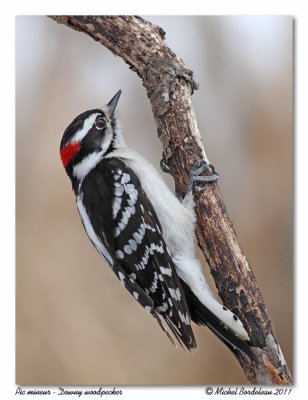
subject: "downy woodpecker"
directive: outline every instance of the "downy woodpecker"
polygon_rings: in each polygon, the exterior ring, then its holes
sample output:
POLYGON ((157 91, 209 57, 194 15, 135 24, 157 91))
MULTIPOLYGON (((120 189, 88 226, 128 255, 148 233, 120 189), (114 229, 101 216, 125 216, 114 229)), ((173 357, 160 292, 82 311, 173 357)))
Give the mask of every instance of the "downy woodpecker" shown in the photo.
POLYGON ((77 207, 85 230, 94 247, 106 261, 122 284, 147 312, 153 316, 173 343, 173 336, 184 348, 191 349, 197 347, 191 324, 191 320, 200 325, 205 325, 235 353, 243 352, 250 356, 249 336, 239 318, 216 300, 208 287, 199 262, 195 255, 194 235, 195 219, 193 193, 194 182, 213 180, 217 177, 206 178, 200 175, 208 165, 202 162, 193 168, 189 188, 184 199, 180 201, 170 190, 154 167, 145 159, 125 144, 115 110, 121 93, 120 90, 105 107, 86 111, 76 117, 64 132, 60 147, 60 153, 62 162, 69 177, 76 197, 77 207))

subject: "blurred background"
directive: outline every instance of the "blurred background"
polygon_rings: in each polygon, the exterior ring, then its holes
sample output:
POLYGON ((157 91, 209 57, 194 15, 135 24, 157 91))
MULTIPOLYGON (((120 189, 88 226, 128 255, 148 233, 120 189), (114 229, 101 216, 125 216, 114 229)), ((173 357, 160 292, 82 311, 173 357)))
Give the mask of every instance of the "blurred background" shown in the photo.
MULTIPOLYGON (((79 218, 70 184, 59 159, 59 144, 64 130, 74 117, 85 110, 97 107, 109 101, 119 88, 123 91, 119 106, 120 118, 127 143, 158 167, 162 149, 157 137, 150 106, 140 79, 124 62, 92 39, 42 16, 30 17, 16 17, 16 130, 17 200, 16 333, 16 384, 70 384, 245 384, 246 379, 234 356, 205 328, 194 327, 199 349, 191 354, 173 348, 156 323, 128 294, 94 249, 86 236, 79 218)), ((193 96, 193 102, 208 156, 222 176, 219 183, 228 210, 241 244, 256 276, 287 362, 292 372, 293 352, 293 179, 293 87, 293 21, 291 17, 162 17, 147 16, 149 20, 165 29, 167 43, 193 71, 200 87, 193 96)), ((204 270, 215 291, 215 286, 203 259, 204 270)), ((165 177, 173 188, 171 178, 165 177)))

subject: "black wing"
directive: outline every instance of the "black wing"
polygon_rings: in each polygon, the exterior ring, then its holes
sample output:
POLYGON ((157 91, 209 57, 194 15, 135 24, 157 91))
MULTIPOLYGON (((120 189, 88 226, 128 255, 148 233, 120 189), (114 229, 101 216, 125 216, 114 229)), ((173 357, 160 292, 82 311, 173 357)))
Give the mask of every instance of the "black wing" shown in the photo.
MULTIPOLYGON (((162 229, 154 209, 142 188, 139 180, 135 173, 122 161, 115 158, 100 161, 97 167, 86 176, 81 186, 82 198, 82 203, 97 238, 90 238, 97 250, 102 254, 97 245, 99 240, 100 245, 104 245, 109 255, 109 263, 123 285, 145 309, 155 317, 161 327, 167 335, 173 341, 158 315, 163 317, 177 340, 188 349, 196 348, 196 343, 191 327, 191 320, 184 292, 171 257, 162 236, 162 229)), ((90 237, 84 219, 83 221, 87 232, 90 237)))

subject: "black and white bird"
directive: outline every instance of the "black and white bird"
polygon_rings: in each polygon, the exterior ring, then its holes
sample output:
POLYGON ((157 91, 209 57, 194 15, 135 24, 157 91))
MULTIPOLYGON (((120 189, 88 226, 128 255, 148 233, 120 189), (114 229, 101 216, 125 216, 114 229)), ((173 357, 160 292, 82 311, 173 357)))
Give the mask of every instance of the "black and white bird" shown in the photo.
MULTIPOLYGON (((215 334, 236 354, 240 351, 250 356, 249 336, 239 318, 216 300, 208 287, 199 262, 195 255, 194 235, 195 219, 192 185, 181 202, 170 190, 156 169, 145 159, 126 145, 122 136, 116 112, 116 108, 121 92, 120 90, 105 107, 87 111, 76 117, 64 132, 60 147, 60 153, 62 162, 71 181, 81 219, 87 234, 96 249, 107 262, 122 284, 147 312, 153 316, 170 339, 176 338, 183 347, 190 350, 197 346, 191 325, 191 320, 200 325, 206 325, 215 334)), ((201 162, 194 170, 192 176, 192 183, 204 169, 201 162)))

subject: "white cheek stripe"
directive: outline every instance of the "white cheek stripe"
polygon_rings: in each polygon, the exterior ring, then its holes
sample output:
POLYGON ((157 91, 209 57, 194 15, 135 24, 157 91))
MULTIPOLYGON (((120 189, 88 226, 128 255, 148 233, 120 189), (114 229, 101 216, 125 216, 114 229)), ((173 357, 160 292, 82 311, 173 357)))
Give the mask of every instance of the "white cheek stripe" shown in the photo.
POLYGON ((110 145, 112 141, 112 132, 107 126, 104 139, 102 136, 102 143, 101 148, 99 152, 95 152, 88 155, 84 158, 82 160, 80 163, 76 164, 73 170, 73 175, 75 176, 81 181, 85 178, 92 169, 96 167, 97 164, 101 161, 104 156, 105 151, 106 152, 110 145))
POLYGON ((84 206, 82 202, 82 198, 79 196, 77 196, 77 204, 78 210, 86 231, 89 238, 94 245, 97 250, 106 260, 112 267, 113 263, 113 262, 112 258, 104 245, 100 239, 96 234, 90 222, 88 215, 84 206))
POLYGON ((88 132, 92 127, 97 116, 101 114, 98 113, 97 113, 90 115, 84 122, 83 127, 77 131, 70 141, 71 142, 76 142, 80 141, 85 137, 88 132))
POLYGON ((148 290, 152 293, 155 293, 156 289, 157 291, 158 285, 158 275, 156 271, 154 274, 154 278, 152 283, 148 290))
POLYGON ((74 168, 73 169, 73 175, 79 179, 81 182, 89 172, 100 162, 103 157, 103 152, 94 152, 85 157, 80 163, 76 164, 74 168))

